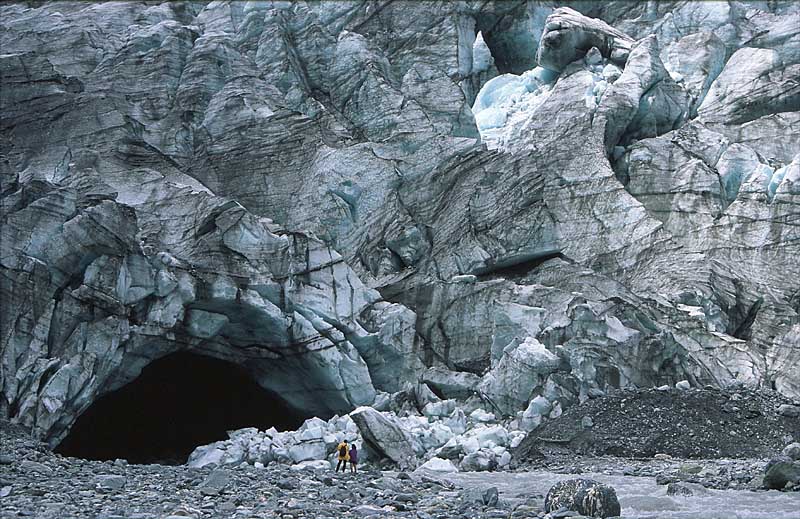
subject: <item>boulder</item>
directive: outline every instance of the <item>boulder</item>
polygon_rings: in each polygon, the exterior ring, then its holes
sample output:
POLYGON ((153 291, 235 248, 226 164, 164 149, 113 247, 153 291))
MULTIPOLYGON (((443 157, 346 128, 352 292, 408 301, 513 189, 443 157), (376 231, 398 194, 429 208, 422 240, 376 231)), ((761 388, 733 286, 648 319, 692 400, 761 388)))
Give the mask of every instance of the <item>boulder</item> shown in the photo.
POLYGON ((800 461, 795 461, 791 458, 787 456, 780 456, 769 461, 765 469, 764 484, 765 488, 783 490, 788 484, 795 485, 800 483, 800 461))
POLYGON ((588 49, 597 48, 604 57, 620 64, 624 64, 634 40, 625 34, 598 19, 587 17, 567 7, 556 8, 546 21, 545 28, 540 40, 537 55, 537 61, 540 66, 559 72, 572 62, 583 57, 588 49))
POLYGON ((795 461, 800 460, 800 443, 795 442, 786 446, 782 451, 782 455, 787 457, 795 461))
POLYGON ((209 496, 216 496, 223 492, 229 484, 230 480, 230 474, 227 470, 217 469, 210 473, 208 477, 199 485, 200 492, 204 495, 209 496))
POLYGON ((491 422, 496 420, 496 416, 492 413, 479 408, 471 412, 469 416, 470 419, 476 422, 486 423, 491 422))
POLYGON ((497 487, 491 486, 480 486, 467 489, 461 492, 461 500, 470 503, 474 503, 482 506, 493 507, 498 504, 499 495, 497 487))
POLYGON ((209 465, 213 465, 222 464, 226 454, 225 450, 219 448, 217 444, 211 444, 198 447, 191 453, 187 462, 187 466, 191 468, 200 468, 209 465))
POLYGON ((548 492, 545 498, 545 512, 552 512, 564 508, 589 517, 604 518, 619 516, 621 512, 620 505, 615 490, 611 487, 590 479, 572 479, 562 481, 553 486, 548 492))
POLYGON ((497 468, 498 463, 494 454, 492 451, 486 449, 482 449, 466 455, 462 460, 459 466, 460 470, 469 472, 486 471, 491 471, 497 468))
POLYGON ((434 422, 429 424, 425 424, 420 427, 410 428, 409 432, 422 449, 423 453, 436 449, 442 446, 452 438, 454 437, 453 431, 448 427, 440 422, 434 422))
POLYGON ((459 441, 459 437, 454 437, 449 440, 435 452, 437 457, 449 460, 458 460, 463 451, 464 451, 463 446, 459 441))
POLYGON ((427 384, 421 382, 415 385, 412 391, 416 404, 417 410, 422 410, 426 405, 440 401, 440 399, 430 388, 427 384))
POLYGON ((380 456, 390 460, 402 469, 413 468, 416 464, 416 454, 408 433, 392 417, 368 407, 359 407, 349 415, 356 424, 363 439, 369 448, 380 456))
POLYGON ((504 449, 497 458, 499 468, 505 468, 509 466, 512 460, 512 456, 510 452, 504 449))
POLYGON ((457 439, 465 453, 470 454, 477 452, 481 449, 480 441, 478 439, 475 434, 469 434, 461 437, 457 439))
POLYGON ((444 424, 451 429, 454 434, 462 434, 466 431, 467 425, 467 419, 464 413, 460 408, 456 408, 451 415, 444 420, 444 424))

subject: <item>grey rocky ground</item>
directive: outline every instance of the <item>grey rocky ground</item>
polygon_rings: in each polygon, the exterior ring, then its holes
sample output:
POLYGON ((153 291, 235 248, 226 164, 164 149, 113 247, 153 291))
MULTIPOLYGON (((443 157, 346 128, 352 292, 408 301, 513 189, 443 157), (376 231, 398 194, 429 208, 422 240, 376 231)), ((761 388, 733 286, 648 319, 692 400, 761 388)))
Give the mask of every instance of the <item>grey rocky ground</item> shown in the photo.
POLYGON ((157 465, 130 465, 122 460, 101 462, 62 457, 51 453, 46 445, 31 438, 22 430, 3 421, 0 462, 0 518, 29 517, 44 519, 161 519, 168 517, 199 518, 305 518, 365 517, 450 518, 507 517, 510 512, 508 503, 491 506, 434 475, 382 472, 373 468, 362 469, 357 475, 336 473, 329 467, 324 470, 292 470, 286 465, 274 464, 265 469, 257 469, 245 463, 237 467, 220 469, 157 465))
MULTIPOLYGON (((464 473, 456 476, 416 471, 405 473, 368 468, 356 476, 335 474, 329 465, 325 470, 293 470, 279 463, 260 470, 248 464, 228 468, 151 465, 130 465, 123 461, 98 462, 58 456, 51 453, 45 444, 33 439, 22 429, 3 422, 0 440, 0 518, 31 517, 43 519, 87 519, 246 518, 281 518, 388 517, 430 519, 465 518, 497 518, 530 519, 544 516, 544 491, 526 490, 524 484, 513 484, 514 479, 524 480, 536 471, 549 473, 549 484, 570 477, 630 478, 654 481, 677 499, 690 494, 703 497, 703 488, 754 491, 759 490, 766 460, 694 459, 625 459, 610 457, 583 457, 551 455, 537 463, 506 473, 495 482, 491 473, 464 473), (493 485, 500 489, 499 500, 491 498, 493 485)), ((621 502, 626 506, 626 493, 618 491, 621 502)), ((752 517, 791 517, 787 515, 761 515, 752 517)))

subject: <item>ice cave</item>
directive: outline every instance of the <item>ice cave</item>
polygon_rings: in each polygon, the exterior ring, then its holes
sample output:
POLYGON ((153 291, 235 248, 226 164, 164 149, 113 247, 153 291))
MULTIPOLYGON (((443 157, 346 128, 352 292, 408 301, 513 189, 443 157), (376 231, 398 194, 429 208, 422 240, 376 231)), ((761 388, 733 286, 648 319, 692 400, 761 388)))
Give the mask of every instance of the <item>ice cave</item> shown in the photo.
POLYGON ((139 377, 130 383, 97 399, 77 420, 66 437, 55 450, 62 455, 97 460, 125 459, 132 463, 184 464, 188 456, 196 447, 227 438, 226 432, 247 427, 255 427, 264 430, 274 427, 279 430, 296 429, 304 419, 278 397, 258 385, 244 368, 228 362, 192 353, 179 352, 168 355, 146 366, 139 377))

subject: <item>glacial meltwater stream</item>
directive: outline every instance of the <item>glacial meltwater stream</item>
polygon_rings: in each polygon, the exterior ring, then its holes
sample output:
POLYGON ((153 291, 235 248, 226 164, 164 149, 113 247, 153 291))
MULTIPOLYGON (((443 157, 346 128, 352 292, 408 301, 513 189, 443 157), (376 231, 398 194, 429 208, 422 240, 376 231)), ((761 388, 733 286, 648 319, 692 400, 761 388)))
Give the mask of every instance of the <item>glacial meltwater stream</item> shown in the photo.
POLYGON ((665 485, 658 485, 653 478, 629 476, 613 476, 587 473, 579 475, 569 475, 546 472, 528 472, 516 473, 494 472, 452 474, 445 476, 450 482, 466 488, 491 485, 497 487, 501 498, 512 503, 526 501, 542 501, 550 487, 560 480, 582 477, 592 478, 615 487, 622 509, 622 517, 626 519, 800 519, 800 494, 769 491, 704 490, 692 496, 667 496, 665 485))

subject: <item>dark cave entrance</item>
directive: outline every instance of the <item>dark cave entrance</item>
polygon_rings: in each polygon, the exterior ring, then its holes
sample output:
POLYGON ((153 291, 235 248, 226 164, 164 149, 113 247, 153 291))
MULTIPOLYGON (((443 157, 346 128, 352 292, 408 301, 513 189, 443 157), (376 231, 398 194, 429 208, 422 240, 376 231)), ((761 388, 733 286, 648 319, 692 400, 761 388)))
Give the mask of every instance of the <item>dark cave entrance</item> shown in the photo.
POLYGON ((226 431, 251 426, 263 430, 273 426, 279 430, 295 429, 301 425, 304 417, 292 410, 281 400, 257 384, 245 369, 231 363, 190 353, 179 352, 164 357, 145 367, 139 377, 127 385, 98 399, 78 419, 67 436, 54 451, 62 455, 97 460, 125 459, 132 463, 184 464, 192 450, 198 446, 227 438, 226 431))

